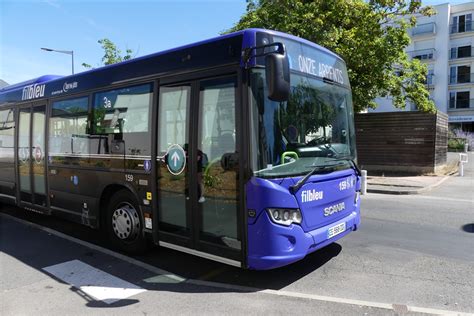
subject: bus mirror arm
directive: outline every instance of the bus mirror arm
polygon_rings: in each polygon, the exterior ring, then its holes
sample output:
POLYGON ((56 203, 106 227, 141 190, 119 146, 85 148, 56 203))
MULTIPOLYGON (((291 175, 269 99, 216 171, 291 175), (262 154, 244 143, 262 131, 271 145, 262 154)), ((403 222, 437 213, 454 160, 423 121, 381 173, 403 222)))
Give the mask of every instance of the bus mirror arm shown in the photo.
POLYGON ((265 45, 251 47, 245 48, 242 52, 242 56, 244 64, 245 64, 246 68, 248 68, 248 64, 251 58, 266 56, 270 54, 274 54, 277 53, 283 55, 285 55, 285 47, 283 43, 282 43, 276 42, 278 43, 273 43, 265 45), (276 48, 276 50, 270 51, 265 51, 265 48, 269 48, 270 47, 276 48), (257 54, 257 50, 261 50, 264 52, 258 53, 257 54), (251 53, 255 51, 254 55, 251 53))
POLYGON ((244 50, 242 56, 246 68, 248 68, 248 64, 251 58, 265 56, 265 63, 266 81, 268 89, 268 98, 273 101, 280 102, 288 101, 290 90, 290 76, 289 61, 284 44, 278 42, 261 46, 251 47, 244 50), (266 52, 264 48, 277 48, 273 50, 266 52), (262 52, 257 53, 258 49, 262 52), (255 53, 251 52, 255 51, 255 53))

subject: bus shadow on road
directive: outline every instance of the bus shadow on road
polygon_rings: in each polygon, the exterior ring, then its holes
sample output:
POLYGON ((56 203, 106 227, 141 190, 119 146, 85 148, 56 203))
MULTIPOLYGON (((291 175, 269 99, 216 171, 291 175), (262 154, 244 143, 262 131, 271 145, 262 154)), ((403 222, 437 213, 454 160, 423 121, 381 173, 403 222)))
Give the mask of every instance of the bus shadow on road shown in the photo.
POLYGON ((290 265, 275 269, 263 271, 239 270, 238 276, 238 280, 225 280, 225 281, 258 288, 263 289, 270 289, 279 290, 299 280, 321 268, 334 258, 338 256, 342 250, 342 248, 338 243, 333 243, 324 248, 323 248, 308 255, 303 259, 290 265))
MULTIPOLYGON (((179 252, 174 256, 167 256, 167 260, 176 260, 193 266, 193 273, 200 272, 202 277, 191 277, 188 275, 180 273, 180 275, 184 277, 181 281, 170 278, 166 275, 158 275, 148 279, 144 279, 139 285, 149 291, 183 293, 201 293, 214 294, 225 293, 252 293, 267 289, 272 290, 280 290, 292 284, 318 270, 340 254, 342 250, 342 246, 336 243, 334 243, 307 256, 304 259, 287 266, 271 270, 261 271, 245 270, 213 262, 206 264, 201 262, 203 259, 192 256, 182 255, 188 259, 184 259, 179 252), (199 263, 199 268, 193 263, 199 263), (209 266, 213 267, 211 270, 209 266)), ((170 273, 179 273, 182 268, 170 269, 170 273)), ((115 303, 110 306, 114 307, 115 303)))
POLYGON ((342 250, 342 246, 337 243, 333 243, 308 255, 301 260, 287 266, 271 270, 258 271, 252 270, 246 270, 229 266, 190 255, 181 253, 171 250, 162 248, 155 250, 154 255, 146 258, 136 258, 152 264, 156 266, 188 279, 209 282, 215 282, 221 284, 258 289, 267 289, 278 290, 284 288, 293 283, 318 270, 340 254, 342 250))
POLYGON ((463 225, 461 228, 464 232, 470 233, 474 233, 474 223, 470 223, 470 224, 463 225))

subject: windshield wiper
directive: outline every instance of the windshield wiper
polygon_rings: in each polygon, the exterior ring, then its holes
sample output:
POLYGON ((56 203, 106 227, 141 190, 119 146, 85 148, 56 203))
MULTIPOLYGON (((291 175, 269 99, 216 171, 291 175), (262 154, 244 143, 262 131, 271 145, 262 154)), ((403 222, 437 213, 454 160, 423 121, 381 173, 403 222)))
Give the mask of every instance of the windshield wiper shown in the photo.
POLYGON ((361 174, 362 176, 361 171, 355 162, 352 157, 348 156, 341 156, 343 157, 338 157, 333 161, 347 161, 349 162, 351 167, 356 173, 360 178, 361 174))
MULTIPOLYGON (((314 169, 313 169, 295 184, 289 187, 290 192, 294 195, 307 181, 310 177, 318 171, 329 169, 338 166, 342 165, 340 162, 339 163, 335 163, 322 165, 316 165, 314 169)), ((337 161, 339 160, 334 160, 337 161)))
POLYGON ((359 177, 361 176, 361 172, 359 168, 351 156, 344 156, 342 157, 338 157, 331 161, 332 162, 338 162, 340 163, 336 163, 321 165, 316 165, 314 169, 313 169, 306 175, 296 183, 296 184, 289 187, 290 192, 294 195, 308 180, 312 175, 319 171, 331 168, 342 165, 340 162, 343 161, 349 162, 350 167, 354 170, 359 177))
POLYGON ((323 82, 331 84, 337 84, 335 83, 337 82, 332 79, 324 77, 323 80, 323 82))

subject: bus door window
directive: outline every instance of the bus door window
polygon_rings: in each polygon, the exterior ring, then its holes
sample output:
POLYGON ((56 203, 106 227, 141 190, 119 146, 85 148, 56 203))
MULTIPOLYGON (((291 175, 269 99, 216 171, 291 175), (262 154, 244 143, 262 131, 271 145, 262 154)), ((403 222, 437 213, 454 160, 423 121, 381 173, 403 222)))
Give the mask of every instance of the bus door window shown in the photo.
POLYGON ((30 152, 30 142, 29 138, 30 132, 30 123, 31 113, 29 108, 20 110, 19 126, 18 145, 19 169, 19 173, 20 189, 22 192, 31 193, 31 188, 30 165, 31 161, 30 152))
POLYGON ((168 159, 172 159, 172 157, 167 157, 168 150, 174 146, 183 148, 186 153, 188 151, 189 137, 189 115, 191 95, 191 85, 184 85, 182 86, 160 87, 158 122, 158 166, 157 175, 159 224, 160 230, 179 235, 189 236, 190 232, 190 228, 188 223, 187 200, 189 196, 188 187, 189 177, 187 160, 185 169, 173 174, 168 168, 168 159))
POLYGON ((14 162, 14 133, 15 129, 14 110, 12 109, 0 111, 0 194, 3 194, 11 196, 15 196, 14 185, 15 181, 14 162))
POLYGON ((45 106, 33 107, 32 148, 32 162, 33 180, 35 195, 35 203, 46 206, 46 200, 44 196, 46 195, 45 178, 45 126, 46 122, 45 117, 45 106))
POLYGON ((235 103, 236 82, 235 78, 225 78, 201 82, 198 140, 198 154, 201 153, 202 169, 202 193, 199 199, 201 214, 200 239, 237 249, 241 248, 237 220, 238 182, 237 176, 238 168, 238 157, 236 143, 236 138, 235 103))

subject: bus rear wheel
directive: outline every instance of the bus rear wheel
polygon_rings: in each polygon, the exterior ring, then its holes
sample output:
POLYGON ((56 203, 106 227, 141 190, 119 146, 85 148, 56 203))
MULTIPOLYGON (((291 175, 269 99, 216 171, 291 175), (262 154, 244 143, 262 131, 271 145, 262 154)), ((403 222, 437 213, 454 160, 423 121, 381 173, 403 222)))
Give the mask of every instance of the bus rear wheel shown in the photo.
POLYGON ((127 190, 121 190, 113 195, 108 205, 106 221, 107 233, 110 240, 114 247, 122 251, 133 254, 142 253, 146 250, 147 245, 143 230, 142 218, 138 204, 133 194, 127 190))

